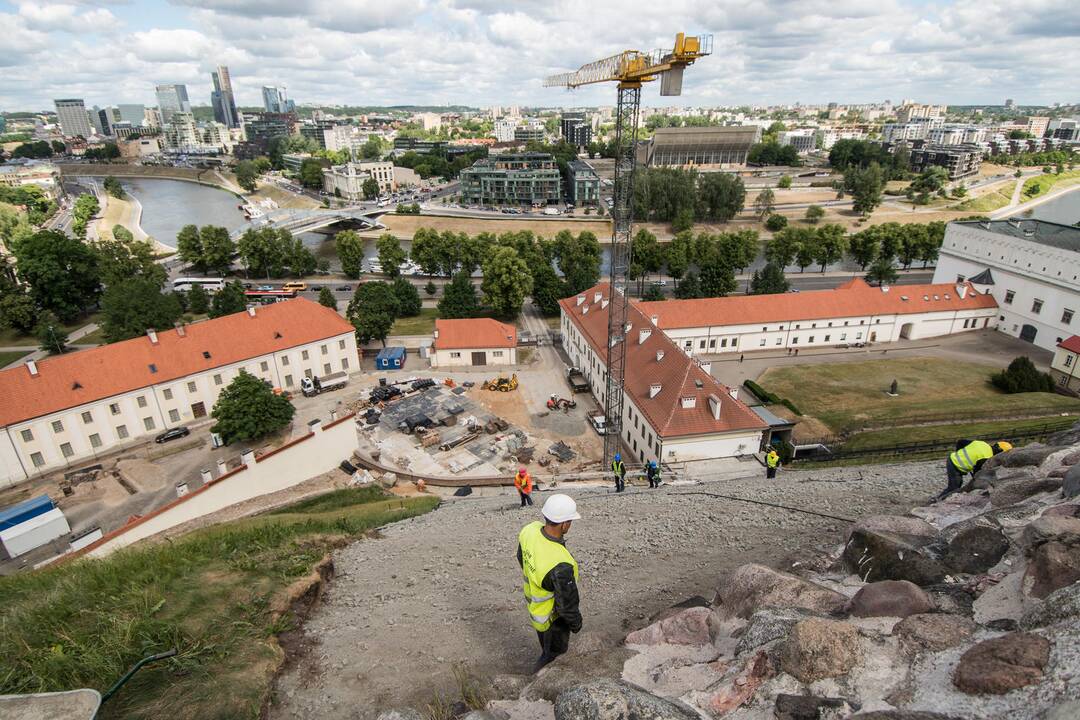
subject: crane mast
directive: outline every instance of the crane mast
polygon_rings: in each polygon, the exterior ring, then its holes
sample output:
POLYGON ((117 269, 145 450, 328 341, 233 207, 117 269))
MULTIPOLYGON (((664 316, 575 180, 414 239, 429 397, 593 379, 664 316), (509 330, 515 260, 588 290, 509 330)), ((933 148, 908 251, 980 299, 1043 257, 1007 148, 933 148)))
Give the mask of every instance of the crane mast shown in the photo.
POLYGON ((630 50, 584 65, 577 71, 550 76, 543 85, 572 88, 599 82, 618 82, 615 122, 615 164, 613 202, 610 212, 613 226, 609 268, 610 286, 609 301, 606 387, 603 399, 607 430, 604 439, 604 457, 607 462, 619 451, 622 440, 627 333, 629 273, 631 261, 632 204, 642 84, 661 77, 661 95, 681 95, 683 70, 697 59, 712 53, 712 35, 689 37, 678 33, 672 50, 647 52, 630 50))

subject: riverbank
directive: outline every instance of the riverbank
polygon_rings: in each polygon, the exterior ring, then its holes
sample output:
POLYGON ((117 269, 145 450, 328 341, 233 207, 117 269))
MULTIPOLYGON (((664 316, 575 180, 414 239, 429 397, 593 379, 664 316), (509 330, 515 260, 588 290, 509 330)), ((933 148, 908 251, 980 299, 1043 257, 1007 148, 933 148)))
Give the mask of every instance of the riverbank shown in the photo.
POLYGON ((990 215, 991 219, 1004 219, 1020 213, 1026 213, 1036 207, 1061 198, 1080 189, 1080 180, 1076 180, 1074 184, 1071 184, 1051 192, 1044 196, 1035 198, 1028 201, 1010 205, 990 215))
POLYGON ((63 175, 73 177, 105 177, 158 178, 190 182, 218 188, 243 199, 243 192, 232 175, 216 170, 120 164, 87 163, 83 164, 67 163, 60 163, 56 165, 63 175))

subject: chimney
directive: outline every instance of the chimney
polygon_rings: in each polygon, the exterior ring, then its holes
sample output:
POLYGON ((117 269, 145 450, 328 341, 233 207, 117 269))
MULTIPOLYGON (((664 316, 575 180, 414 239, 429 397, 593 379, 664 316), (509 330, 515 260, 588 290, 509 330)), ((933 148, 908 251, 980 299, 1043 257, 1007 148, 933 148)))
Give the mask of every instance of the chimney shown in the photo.
POLYGON ((209 483, 212 479, 212 475, 210 469, 202 469, 200 473, 201 480, 204 485, 209 483))
POLYGON ((316 418, 316 419, 309 421, 308 425, 310 434, 316 434, 321 431, 322 424, 321 419, 316 418))
POLYGON ((883 284, 882 286, 881 284, 881 292, 884 293, 888 293, 890 289, 889 286, 883 284))
POLYGON ((711 361, 703 361, 699 362, 699 366, 706 374, 711 374, 711 361))
POLYGON ((176 494, 179 499, 189 494, 188 485, 186 482, 176 484, 175 489, 176 494))
POLYGON ((179 322, 175 324, 176 333, 180 337, 186 337, 186 329, 184 323, 179 322))
POLYGON ((651 328, 640 328, 639 331, 639 344, 643 344, 649 338, 651 334, 651 328))
POLYGON ((247 311, 250 317, 254 318, 256 315, 256 306, 253 304, 247 306, 247 311))
POLYGON ((152 328, 147 328, 146 333, 152 345, 158 345, 158 339, 157 335, 156 330, 152 328))
POLYGON ((966 296, 967 289, 966 285, 958 284, 956 287, 956 291, 959 298, 964 299, 966 296))
POLYGON ((711 414, 714 420, 719 420, 721 411, 721 400, 716 394, 710 394, 708 397, 709 406, 711 414))
POLYGON ((256 461, 254 450, 246 449, 241 452, 240 460, 242 464, 250 468, 254 466, 256 461))
POLYGON ((683 396, 681 399, 681 405, 682 409, 693 409, 696 405, 696 396, 683 396))
POLYGON ((652 315, 650 319, 651 319, 651 321, 654 326, 658 324, 658 316, 656 315, 652 315))
POLYGON ((576 299, 576 306, 580 306, 584 303, 586 299, 584 295, 578 295, 576 299))
POLYGON ((738 387, 728 387, 728 393, 733 400, 738 400, 738 387))
POLYGON ((218 476, 224 475, 227 471, 227 465, 225 459, 219 459, 217 462, 217 466, 218 476))
POLYGON ((657 362, 661 362, 664 357, 665 353, 663 350, 658 350, 656 353, 656 358, 657 362))
POLYGON ((331 421, 336 421, 338 418, 338 413, 336 409, 331 409, 330 413, 331 421))
POLYGON ((595 292, 593 298, 593 302, 596 303, 600 303, 603 297, 602 292, 595 292))
POLYGON ((650 399, 656 397, 660 393, 662 389, 662 385, 659 383, 654 383, 650 385, 650 391, 649 395, 650 399))
POLYGON ((35 359, 30 359, 26 361, 26 366, 28 370, 31 377, 37 377, 39 374, 35 359))

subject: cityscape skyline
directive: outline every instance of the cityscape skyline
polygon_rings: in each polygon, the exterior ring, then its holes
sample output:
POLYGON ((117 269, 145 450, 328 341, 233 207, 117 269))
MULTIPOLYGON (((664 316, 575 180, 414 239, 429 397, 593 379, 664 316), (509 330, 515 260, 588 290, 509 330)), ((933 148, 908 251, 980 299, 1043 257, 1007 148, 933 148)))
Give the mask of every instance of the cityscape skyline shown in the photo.
MULTIPOLYGON (((299 104, 349 105, 592 106, 612 103, 604 88, 583 88, 570 94, 541 87, 544 76, 632 46, 645 50, 669 43, 675 31, 714 33, 717 53, 688 79, 682 104, 699 106, 785 104, 860 103, 908 97, 939 103, 1000 105, 1010 96, 1021 106, 1077 102, 1075 85, 1062 70, 1080 61, 1080 19, 1063 0, 973 2, 960 0, 938 6, 915 0, 895 0, 870 8, 855 2, 764 2, 748 17, 733 3, 679 2, 619 10, 617 25, 603 19, 617 11, 612 3, 600 2, 572 12, 567 2, 521 3, 509 13, 487 0, 404 0, 387 4, 361 0, 256 3, 249 0, 137 0, 128 4, 51 4, 0 0, 0 18, 10 30, 0 60, 6 71, 0 94, 0 107, 7 111, 49 109, 54 98, 83 97, 88 106, 153 102, 155 84, 186 85, 195 105, 208 104, 218 66, 230 68, 236 106, 260 106, 262 86, 286 87, 299 104)), ((671 104, 668 100, 646 96, 646 105, 671 104)))

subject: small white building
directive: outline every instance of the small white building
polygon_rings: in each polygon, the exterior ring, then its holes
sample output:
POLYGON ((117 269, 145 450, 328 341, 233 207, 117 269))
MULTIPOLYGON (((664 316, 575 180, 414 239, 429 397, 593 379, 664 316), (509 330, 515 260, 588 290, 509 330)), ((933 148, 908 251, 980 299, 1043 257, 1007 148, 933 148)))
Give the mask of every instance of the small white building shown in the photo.
POLYGON ((13 484, 49 471, 89 461, 109 451, 138 443, 171 427, 207 419, 222 389, 243 370, 283 389, 297 391, 301 378, 360 369, 354 327, 335 312, 307 299, 299 298, 160 332, 148 331, 146 336, 53 357, 0 372, 0 486, 13 484))
POLYGON ((502 323, 490 318, 468 319, 437 319, 430 358, 432 368, 497 365, 512 365, 517 363, 517 332, 515 326, 502 323))
POLYGON ((323 179, 324 189, 327 193, 353 201, 364 200, 363 185, 366 180, 373 179, 379 184, 379 193, 386 193, 396 189, 395 168, 392 162, 373 161, 371 162, 350 162, 343 165, 330 167, 323 170, 323 179))
POLYGON ((1080 336, 1072 335, 1058 344, 1051 362, 1050 374, 1054 379, 1056 385, 1061 389, 1075 395, 1080 389, 1080 336))
POLYGON ((1053 352, 1063 340, 1076 333, 1080 318, 1075 317, 1080 308, 1080 228, 1035 219, 1011 220, 953 222, 948 224, 934 275, 934 282, 970 281, 981 292, 987 292, 997 300, 999 330, 1053 352))

